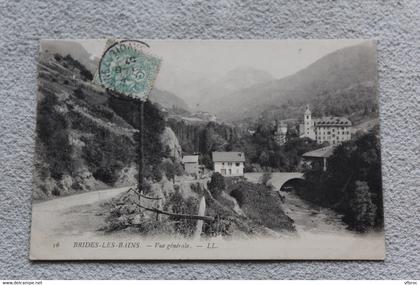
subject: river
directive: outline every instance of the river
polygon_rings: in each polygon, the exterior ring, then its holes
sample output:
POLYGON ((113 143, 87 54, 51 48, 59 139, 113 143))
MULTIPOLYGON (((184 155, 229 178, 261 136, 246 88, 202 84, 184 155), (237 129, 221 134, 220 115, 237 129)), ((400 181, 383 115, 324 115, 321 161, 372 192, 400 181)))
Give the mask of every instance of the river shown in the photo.
MULTIPOLYGON (((342 233, 346 232, 346 225, 342 222, 341 215, 330 209, 317 206, 302 199, 292 192, 283 192, 282 190, 281 195, 285 197, 283 208, 287 215, 294 220, 296 229, 298 234, 310 232, 311 233, 342 233)), ((291 176, 291 174, 289 173, 272 172, 272 177, 270 181, 276 191, 282 186, 285 177, 291 176)), ((260 177, 262 176, 262 173, 246 173, 245 176, 250 182, 258 182, 260 177)))

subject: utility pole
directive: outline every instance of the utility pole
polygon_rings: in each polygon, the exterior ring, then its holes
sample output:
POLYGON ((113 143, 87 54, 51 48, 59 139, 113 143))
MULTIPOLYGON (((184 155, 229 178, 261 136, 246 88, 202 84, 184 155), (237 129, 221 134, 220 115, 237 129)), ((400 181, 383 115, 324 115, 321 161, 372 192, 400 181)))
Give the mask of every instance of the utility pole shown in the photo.
POLYGON ((138 194, 139 204, 141 199, 141 195, 143 192, 143 188, 144 172, 143 174, 144 168, 144 101, 140 99, 139 116, 139 132, 138 155, 138 194))
POLYGON ((144 191, 144 117, 144 105, 153 86, 153 84, 159 70, 161 59, 147 53, 144 48, 151 48, 148 44, 142 41, 134 40, 121 40, 109 39, 106 44, 107 46, 99 62, 97 73, 93 79, 93 82, 113 91, 119 94, 121 98, 125 98, 128 102, 136 104, 139 108, 138 127, 139 134, 138 151, 138 184, 137 188, 139 201, 144 191))

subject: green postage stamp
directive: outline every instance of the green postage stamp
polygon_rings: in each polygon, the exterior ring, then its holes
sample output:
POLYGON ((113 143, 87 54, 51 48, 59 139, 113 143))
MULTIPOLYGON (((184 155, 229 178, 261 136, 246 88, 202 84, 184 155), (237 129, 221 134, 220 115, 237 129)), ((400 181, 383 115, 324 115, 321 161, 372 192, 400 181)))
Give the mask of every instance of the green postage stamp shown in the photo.
POLYGON ((99 84, 107 88, 136 99, 145 100, 153 87, 153 84, 159 70, 161 59, 145 52, 144 48, 148 48, 147 44, 139 41, 129 40, 115 41, 117 40, 108 40, 107 47, 100 60, 97 72, 94 78, 94 83, 99 84))

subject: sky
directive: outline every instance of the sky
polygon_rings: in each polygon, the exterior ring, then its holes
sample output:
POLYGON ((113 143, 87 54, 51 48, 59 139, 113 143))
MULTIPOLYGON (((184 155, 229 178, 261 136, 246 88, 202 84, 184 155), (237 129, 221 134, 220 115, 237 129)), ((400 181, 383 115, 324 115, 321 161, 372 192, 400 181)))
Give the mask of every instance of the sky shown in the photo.
MULTIPOLYGON (((156 85, 160 88, 177 94, 184 93, 189 83, 207 78, 211 80, 218 77, 222 77, 226 73, 239 67, 250 67, 266 71, 276 78, 282 78, 297 72, 324 56, 339 49, 362 43, 367 40, 143 40, 151 46, 149 52, 161 58, 162 62, 156 85)), ((87 51, 97 58, 101 57, 105 44, 105 40, 85 40, 80 42, 87 51)))

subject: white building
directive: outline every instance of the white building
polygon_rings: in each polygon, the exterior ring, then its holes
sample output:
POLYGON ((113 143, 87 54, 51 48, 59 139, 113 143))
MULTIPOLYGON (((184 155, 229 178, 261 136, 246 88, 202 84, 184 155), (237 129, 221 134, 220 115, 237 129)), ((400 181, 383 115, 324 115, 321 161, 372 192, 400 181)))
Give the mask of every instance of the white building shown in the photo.
POLYGON ((245 156, 243 152, 213 152, 212 155, 214 166, 214 171, 219 173, 226 177, 233 176, 243 176, 244 172, 244 168, 245 156))
POLYGON ((337 145, 342 142, 347 141, 351 139, 351 128, 352 124, 351 121, 344 117, 325 117, 314 119, 311 116, 311 111, 307 105, 304 115, 304 123, 300 125, 300 137, 307 137, 317 141, 319 144, 327 142, 331 145, 337 145))
POLYGON ((184 155, 182 159, 182 163, 184 166, 185 173, 198 175, 199 173, 199 164, 198 155, 184 155))
POLYGON ((276 128, 274 136, 275 141, 280 145, 282 145, 286 143, 286 137, 288 129, 286 122, 276 121, 276 128))

